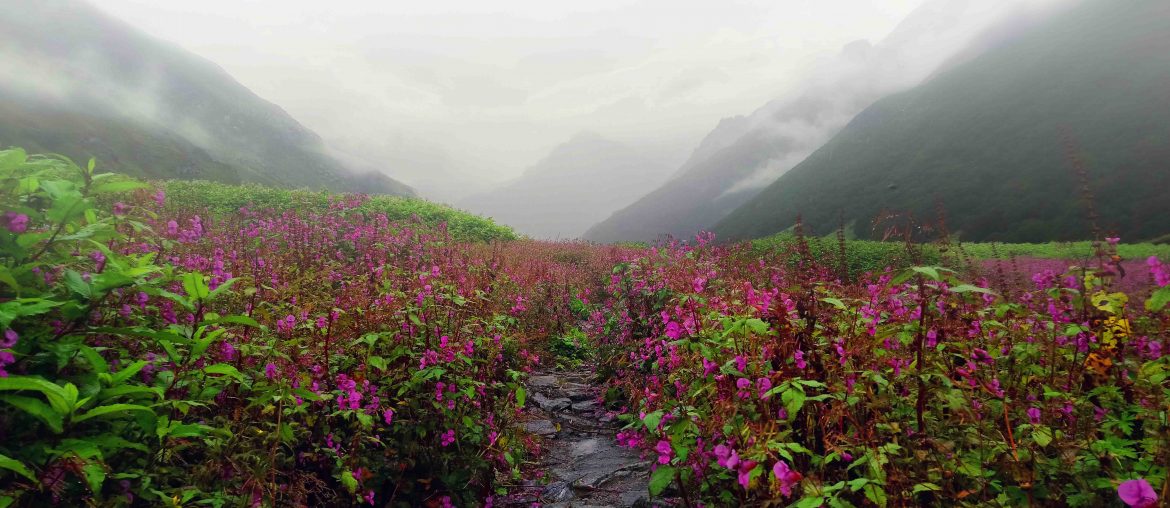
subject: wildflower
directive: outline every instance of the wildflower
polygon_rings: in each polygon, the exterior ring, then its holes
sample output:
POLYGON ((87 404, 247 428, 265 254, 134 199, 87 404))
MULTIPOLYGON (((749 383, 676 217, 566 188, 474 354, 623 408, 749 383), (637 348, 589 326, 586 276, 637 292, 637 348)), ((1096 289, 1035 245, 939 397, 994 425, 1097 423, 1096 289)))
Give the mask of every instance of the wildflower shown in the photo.
POLYGON ((670 442, 666 440, 661 440, 656 444, 655 449, 659 455, 658 460, 659 464, 668 464, 672 458, 673 452, 670 442))
POLYGON ((1126 505, 1137 508, 1147 508, 1155 506, 1158 496, 1150 484, 1144 479, 1139 478, 1123 482, 1118 486, 1117 491, 1120 498, 1126 505))
POLYGON ((760 398, 764 398, 767 392, 772 388, 772 384, 770 378, 762 377, 757 380, 758 394, 760 398))
POLYGON ((758 462, 752 461, 744 461, 740 466, 737 477, 738 482, 744 489, 748 489, 750 485, 751 474, 758 462))
POLYGON ((802 475, 798 472, 792 471, 787 463, 783 461, 777 461, 773 468, 773 473, 778 483, 779 489, 786 498, 792 494, 792 487, 800 482, 802 475))
POLYGON ((455 431, 452 429, 448 429, 441 437, 441 446, 445 447, 455 442, 455 431))
POLYGON ((12 211, 10 211, 5 213, 5 214, 0 222, 3 222, 6 228, 13 233, 23 233, 27 230, 29 219, 27 215, 12 211))
POLYGON ((4 378, 8 377, 8 373, 5 369, 6 366, 10 365, 15 362, 15 357, 11 352, 5 351, 0 351, 0 378, 4 378))
POLYGON ((793 353, 794 359, 794 363, 796 367, 803 370, 807 368, 807 363, 804 359, 804 354, 802 350, 797 350, 793 353))
POLYGON ((117 202, 113 204, 113 214, 116 216, 120 216, 124 215, 128 207, 125 203, 121 202, 117 202))
POLYGON ((276 365, 270 362, 266 364, 265 369, 265 375, 267 379, 271 380, 275 379, 277 374, 277 370, 276 365))
POLYGON ((11 348, 15 346, 19 339, 18 335, 13 329, 8 329, 4 331, 3 339, 0 339, 0 348, 11 348))
POLYGON ((673 340, 677 340, 681 334, 679 323, 672 321, 666 325, 665 335, 673 340))
POLYGON ((750 397, 750 393, 749 389, 753 383, 751 381, 745 378, 740 378, 736 380, 737 387, 739 390, 737 394, 741 399, 746 399, 750 397))
POLYGON ((164 205, 166 193, 161 189, 155 193, 154 198, 156 202, 160 207, 164 205))
POLYGON ((375 492, 369 489, 363 497, 366 502, 371 505, 375 505, 375 492))
POLYGON ((1035 407, 1030 407, 1026 412, 1028 416, 1030 423, 1034 425, 1039 424, 1041 420, 1041 410, 1035 407))
POLYGON ((391 425, 393 419, 394 413, 393 409, 389 408, 383 411, 383 418, 386 425, 391 425))

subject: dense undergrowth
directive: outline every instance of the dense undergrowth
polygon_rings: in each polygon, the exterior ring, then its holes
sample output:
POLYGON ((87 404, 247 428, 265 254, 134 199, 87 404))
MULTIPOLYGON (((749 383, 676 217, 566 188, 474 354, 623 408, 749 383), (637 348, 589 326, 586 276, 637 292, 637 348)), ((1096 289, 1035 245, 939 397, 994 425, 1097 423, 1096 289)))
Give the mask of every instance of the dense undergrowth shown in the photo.
POLYGON ((954 252, 933 259, 924 248, 839 242, 715 246, 708 239, 650 247, 516 241, 505 228, 422 202, 199 183, 146 184, 76 166, 70 160, 0 151, 0 431, 0 506, 148 506, 499 505, 511 502, 541 444, 515 424, 525 416, 524 376, 533 368, 572 367, 597 355, 608 404, 627 423, 618 439, 655 462, 650 491, 681 505, 1110 505, 1165 493, 1170 450, 1166 346, 1170 276, 1156 256, 1120 276, 1126 245, 1097 247, 1102 256, 1045 267, 1023 278, 967 263, 954 252))

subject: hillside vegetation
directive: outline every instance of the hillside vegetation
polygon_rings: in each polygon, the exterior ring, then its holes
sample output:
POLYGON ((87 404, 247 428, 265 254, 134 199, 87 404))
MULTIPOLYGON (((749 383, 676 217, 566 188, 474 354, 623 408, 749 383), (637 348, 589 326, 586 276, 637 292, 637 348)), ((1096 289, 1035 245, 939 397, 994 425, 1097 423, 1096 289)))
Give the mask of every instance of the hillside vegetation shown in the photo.
POLYGON ((1165 22, 1170 13, 1170 4, 1156 0, 1129 1, 1123 6, 1104 0, 1089 0, 941 73, 916 88, 882 99, 861 113, 826 145, 713 227, 722 240, 762 237, 791 227, 800 215, 811 234, 826 234, 842 223, 859 225, 853 231, 862 239, 878 233, 868 225, 884 211, 908 212, 923 220, 934 221, 939 205, 947 213, 947 227, 965 241, 1037 242, 1091 238, 1090 203, 1099 217, 1099 229, 1133 242, 1163 236, 1170 205, 1165 193, 1170 186, 1170 48, 1165 22), (1087 203, 1083 181, 1093 198, 1087 203))

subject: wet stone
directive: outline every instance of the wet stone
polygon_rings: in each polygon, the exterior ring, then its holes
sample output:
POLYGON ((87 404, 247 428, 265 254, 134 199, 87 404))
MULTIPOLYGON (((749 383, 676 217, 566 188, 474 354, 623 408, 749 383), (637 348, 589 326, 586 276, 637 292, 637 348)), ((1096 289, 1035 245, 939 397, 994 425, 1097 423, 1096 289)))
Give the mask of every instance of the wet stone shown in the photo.
POLYGON ((536 420, 525 423, 526 432, 542 436, 548 436, 555 435, 557 431, 555 424, 549 420, 536 420))
POLYGON ((533 376, 528 379, 528 385, 535 388, 545 388, 552 387, 557 385, 557 379, 555 376, 547 375, 541 375, 539 376, 533 376))
POLYGON ((591 411, 596 409, 597 405, 596 401, 588 400, 586 401, 576 402, 571 405, 572 410, 579 412, 591 411))
POLYGON ((560 398, 552 399, 538 392, 532 396, 532 400, 542 409, 546 411, 555 412, 561 411, 569 408, 571 404, 570 398, 560 398))

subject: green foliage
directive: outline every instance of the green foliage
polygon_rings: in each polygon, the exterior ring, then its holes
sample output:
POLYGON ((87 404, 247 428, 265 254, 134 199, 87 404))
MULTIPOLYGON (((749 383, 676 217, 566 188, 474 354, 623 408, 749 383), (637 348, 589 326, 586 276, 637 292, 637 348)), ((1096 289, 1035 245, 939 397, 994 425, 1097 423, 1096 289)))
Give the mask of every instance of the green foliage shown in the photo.
MULTIPOLYGON (((173 180, 165 183, 163 187, 167 194, 168 206, 188 210, 206 210, 217 216, 229 216, 246 207, 255 210, 294 210, 304 212, 325 212, 334 203, 344 199, 354 199, 345 195, 319 191, 285 189, 255 184, 232 185, 206 181, 189 181, 173 180)), ((432 226, 445 223, 454 240, 483 242, 517 239, 514 231, 487 218, 421 199, 393 196, 377 195, 362 198, 360 204, 351 211, 368 215, 385 214, 390 221, 403 221, 418 217, 425 225, 432 226)))
POLYGON ((880 238, 883 229, 868 226, 885 211, 907 212, 925 221, 936 220, 940 206, 947 214, 946 226, 964 240, 1013 242, 1081 240, 1094 237, 1082 191, 1082 178, 1091 192, 1100 228, 1128 241, 1148 241, 1167 234, 1165 217, 1170 214, 1165 166, 1170 147, 1170 112, 1164 99, 1165 77, 1170 71, 1170 41, 1163 37, 1164 4, 1145 0, 1122 8, 1107 0, 1093 0, 1078 3, 1014 38, 939 73, 916 88, 881 99, 861 113, 829 142, 717 224, 713 230, 723 240, 758 238, 789 228, 801 214, 806 230, 818 235, 833 231, 842 221, 856 224, 859 238, 880 238))

